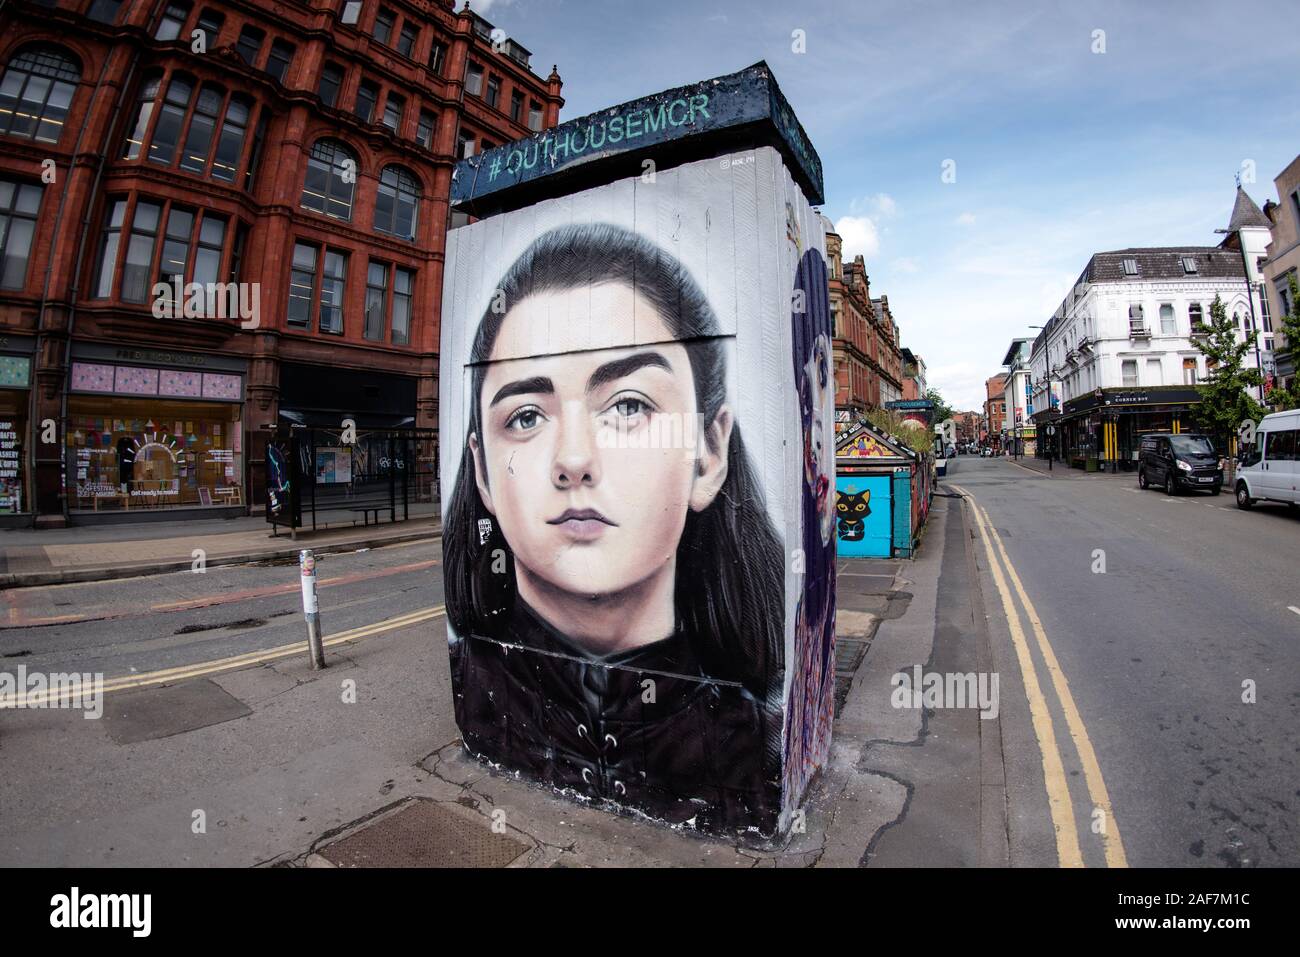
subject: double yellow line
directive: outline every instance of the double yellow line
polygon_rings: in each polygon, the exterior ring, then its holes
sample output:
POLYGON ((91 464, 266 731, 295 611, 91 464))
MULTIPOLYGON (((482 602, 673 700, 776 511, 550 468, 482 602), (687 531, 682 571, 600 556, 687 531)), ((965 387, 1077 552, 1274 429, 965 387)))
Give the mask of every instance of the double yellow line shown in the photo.
MULTIPOLYGON (((305 653, 307 644, 306 639, 268 649, 200 663, 110 679, 103 682, 102 692, 108 693, 164 684, 239 669, 305 653)), ((441 616, 446 606, 440 604, 383 621, 342 632, 324 639, 323 644, 327 648, 408 627, 441 616)), ((78 692, 83 698, 96 689, 83 686, 76 690, 63 688, 56 692, 46 691, 17 695, 14 701, 5 701, 0 707, 34 708, 45 707, 73 698, 78 692)))
POLYGON ((1078 755, 1094 811, 1101 811, 1100 835, 1107 867, 1127 867, 1127 861, 1119 829, 1096 755, 1068 685, 1037 613, 999 535, 983 509, 968 492, 958 486, 950 485, 969 505, 986 552, 993 579, 1000 596, 1028 698, 1032 724, 1041 754, 1049 805, 1056 835, 1059 864, 1068 867, 1084 867, 1067 777, 1057 744, 1051 711, 1042 692, 1019 611, 1008 586, 1008 578, 1022 605, 1078 755))

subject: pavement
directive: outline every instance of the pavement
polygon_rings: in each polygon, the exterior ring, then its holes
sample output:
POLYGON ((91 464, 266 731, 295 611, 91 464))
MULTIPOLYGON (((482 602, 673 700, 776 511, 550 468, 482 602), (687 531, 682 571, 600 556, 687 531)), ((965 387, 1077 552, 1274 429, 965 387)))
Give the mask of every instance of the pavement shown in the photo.
POLYGON ((310 670, 293 562, 273 559, 179 573, 6 591, 10 627, 0 628, 0 672, 80 670, 104 674, 103 718, 91 721, 72 708, 0 711, 0 864, 349 867, 386 865, 823 867, 946 866, 1293 866, 1300 861, 1300 831, 1295 816, 1300 764, 1292 739, 1300 717, 1300 597, 1293 572, 1300 558, 1300 518, 1281 507, 1237 511, 1228 497, 1140 492, 1132 475, 1053 481, 1008 461, 959 457, 939 487, 915 559, 840 562, 837 625, 837 709, 830 761, 809 790, 803 826, 775 844, 709 837, 602 810, 467 758, 454 722, 436 538, 326 554, 319 564, 327 669, 310 670), (918 669, 927 675, 999 679, 992 709, 952 701, 898 703, 897 679, 918 669))
MULTIPOLYGON (((877 686, 897 660, 918 664, 930 658, 941 554, 936 537, 917 560, 843 560, 839 573, 838 711, 832 758, 808 797, 805 827, 777 846, 712 838, 602 811, 482 765, 464 755, 453 718, 437 547, 429 540, 328 556, 322 562, 321 615, 326 627, 327 669, 313 673, 305 655, 295 570, 273 563, 27 590, 20 616, 56 610, 75 613, 76 621, 40 624, 35 617, 0 633, 0 670, 97 670, 106 676, 103 718, 87 721, 78 711, 22 709, 0 712, 0 759, 9 785, 0 794, 0 865, 332 866, 457 863, 503 866, 700 865, 733 867, 861 865, 874 835, 907 816, 908 784, 863 762, 876 728, 890 720, 892 738, 905 742, 921 738, 924 715, 913 711, 900 722, 877 686)), ((935 511, 941 523, 950 501, 939 499, 935 511)))
POLYGON ((97 581, 193 569, 197 561, 209 567, 252 561, 295 557, 302 547, 325 553, 410 541, 440 534, 441 520, 433 506, 413 507, 410 520, 366 526, 356 524, 317 531, 299 530, 294 540, 282 528, 276 536, 261 514, 225 520, 74 526, 58 529, 0 529, 0 589, 43 586, 63 583, 97 581))

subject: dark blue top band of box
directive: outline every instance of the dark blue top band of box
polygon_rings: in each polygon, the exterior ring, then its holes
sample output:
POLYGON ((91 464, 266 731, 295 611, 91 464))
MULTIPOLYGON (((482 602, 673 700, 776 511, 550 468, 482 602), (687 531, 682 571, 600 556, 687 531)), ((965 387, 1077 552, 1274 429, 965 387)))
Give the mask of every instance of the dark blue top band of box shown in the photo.
POLYGON ((822 163, 766 63, 761 61, 739 72, 659 93, 565 122, 550 130, 494 148, 459 162, 452 173, 451 202, 456 210, 483 217, 628 176, 643 174, 643 159, 653 159, 657 169, 741 149, 770 145, 780 150, 794 178, 813 205, 824 203, 822 163))

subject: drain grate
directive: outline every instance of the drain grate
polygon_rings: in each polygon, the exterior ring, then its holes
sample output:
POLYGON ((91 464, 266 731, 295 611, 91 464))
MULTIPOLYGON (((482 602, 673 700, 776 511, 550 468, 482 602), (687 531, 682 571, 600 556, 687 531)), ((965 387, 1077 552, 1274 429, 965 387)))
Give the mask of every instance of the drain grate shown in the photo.
POLYGON ((495 868, 506 866, 529 849, 528 845, 505 835, 491 832, 490 819, 457 811, 442 804, 424 800, 416 800, 403 809, 383 817, 319 851, 322 856, 339 867, 450 867, 495 868))
POLYGON ((855 672, 865 654, 867 642, 863 640, 848 638, 837 635, 835 643, 835 671, 842 674, 855 672))

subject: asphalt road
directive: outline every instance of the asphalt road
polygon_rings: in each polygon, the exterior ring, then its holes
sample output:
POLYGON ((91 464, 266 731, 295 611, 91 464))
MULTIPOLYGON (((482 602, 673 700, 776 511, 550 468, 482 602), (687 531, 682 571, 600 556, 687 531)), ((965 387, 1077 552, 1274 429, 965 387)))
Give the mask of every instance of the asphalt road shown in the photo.
MULTIPOLYGON (((1300 513, 1275 505, 1239 512, 1229 494, 1166 497, 1161 491, 1138 491, 1135 475, 1039 476, 1004 459, 957 458, 940 486, 965 490, 988 515, 1041 620, 1093 745, 1130 866, 1295 866, 1300 860, 1300 759, 1300 574, 1300 513)), ((1067 767, 1075 816, 1085 830, 1093 810, 1067 730, 1059 719, 1054 733, 1067 767)), ((1089 865, 1101 862, 1085 836, 1085 859, 1089 865)), ((987 596, 996 595, 986 567, 982 570, 987 596)))
MULTIPOLYGON (((306 640, 297 562, 280 561, 100 582, 7 590, 0 594, 0 671, 13 671, 20 662, 30 671, 103 673, 105 679, 203 662, 306 640)), ((442 601, 441 544, 435 539, 361 551, 318 556, 318 596, 324 637, 439 605, 442 601)))

